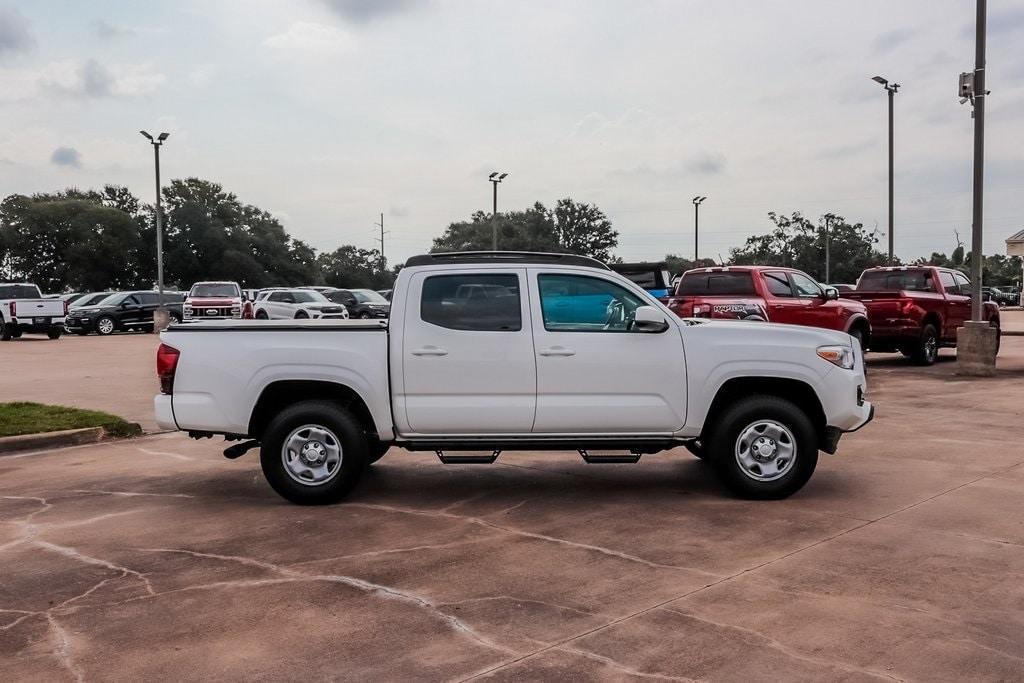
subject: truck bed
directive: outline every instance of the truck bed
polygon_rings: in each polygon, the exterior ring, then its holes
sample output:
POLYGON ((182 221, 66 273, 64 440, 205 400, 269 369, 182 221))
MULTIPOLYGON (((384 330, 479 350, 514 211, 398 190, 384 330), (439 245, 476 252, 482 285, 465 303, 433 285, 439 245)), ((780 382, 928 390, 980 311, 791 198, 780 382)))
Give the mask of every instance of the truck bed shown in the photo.
POLYGON ((181 429, 246 434, 250 429, 249 421, 260 398, 276 383, 303 381, 340 383, 355 389, 366 399, 367 407, 378 425, 386 426, 390 439, 391 421, 389 391, 387 320, 248 320, 244 321, 220 320, 174 324, 161 333, 161 341, 181 353, 172 395, 157 395, 155 406, 159 424, 181 429))

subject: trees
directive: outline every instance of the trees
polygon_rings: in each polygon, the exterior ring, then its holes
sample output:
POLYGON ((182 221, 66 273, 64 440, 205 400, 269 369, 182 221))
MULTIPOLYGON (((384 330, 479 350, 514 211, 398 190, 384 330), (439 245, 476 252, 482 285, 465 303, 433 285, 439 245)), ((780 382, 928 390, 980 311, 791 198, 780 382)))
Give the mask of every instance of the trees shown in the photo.
POLYGON ((768 215, 775 228, 767 234, 749 237, 742 248, 734 248, 731 253, 731 262, 740 265, 775 265, 792 267, 803 271, 822 282, 825 278, 826 231, 829 231, 830 277, 831 282, 854 282, 865 268, 884 264, 887 258, 874 247, 878 242, 877 235, 865 229, 861 223, 850 224, 841 216, 829 213, 821 216, 816 225, 797 211, 788 217, 771 211, 768 215))
POLYGON ((617 244, 618 233, 602 211, 595 206, 581 203, 566 198, 558 201, 554 209, 550 210, 538 201, 528 210, 502 213, 495 216, 479 211, 473 214, 470 220, 450 224, 444 233, 434 240, 431 252, 491 250, 494 225, 497 224, 499 249, 509 251, 535 251, 582 254, 607 261, 613 259, 612 250, 617 244))
POLYGON ((387 270, 379 251, 375 249, 367 250, 346 244, 333 252, 321 254, 316 260, 323 277, 323 282, 328 285, 343 288, 385 289, 393 284, 395 274, 387 270))

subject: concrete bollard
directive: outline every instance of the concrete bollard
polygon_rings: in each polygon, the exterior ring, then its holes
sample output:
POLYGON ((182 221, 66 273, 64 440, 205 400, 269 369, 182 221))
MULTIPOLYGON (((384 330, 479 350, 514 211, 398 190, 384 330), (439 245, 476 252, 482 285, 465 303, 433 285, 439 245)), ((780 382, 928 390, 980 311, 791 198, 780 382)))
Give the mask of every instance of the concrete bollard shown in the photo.
POLYGON ((963 376, 986 377, 995 375, 995 362, 997 349, 998 329, 991 326, 986 322, 966 321, 963 327, 958 328, 957 337, 957 374, 963 376))

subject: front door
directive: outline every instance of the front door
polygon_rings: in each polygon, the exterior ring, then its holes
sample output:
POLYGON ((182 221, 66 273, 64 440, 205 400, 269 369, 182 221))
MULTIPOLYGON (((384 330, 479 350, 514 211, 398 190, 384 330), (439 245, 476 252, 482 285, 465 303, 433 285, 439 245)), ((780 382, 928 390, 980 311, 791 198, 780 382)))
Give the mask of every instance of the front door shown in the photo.
POLYGON ((417 274, 411 279, 406 311, 402 353, 404 385, 400 403, 404 403, 408 425, 413 433, 454 435, 492 434, 527 435, 533 424, 536 401, 536 369, 524 269, 498 269, 492 272, 477 272, 434 274, 427 272, 417 274))
POLYGON ((685 361, 679 328, 673 323, 661 333, 638 332, 630 324, 636 307, 652 303, 615 280, 594 275, 546 273, 541 269, 530 269, 530 277, 537 370, 537 407, 534 433, 664 434, 678 430, 685 423, 686 395, 685 361))

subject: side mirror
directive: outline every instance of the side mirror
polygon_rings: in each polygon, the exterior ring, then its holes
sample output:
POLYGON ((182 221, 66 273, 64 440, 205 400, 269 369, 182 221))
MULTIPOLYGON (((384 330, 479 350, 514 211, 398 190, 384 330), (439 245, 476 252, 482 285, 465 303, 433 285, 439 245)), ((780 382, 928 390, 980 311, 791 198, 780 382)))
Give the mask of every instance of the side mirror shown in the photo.
POLYGON ((826 286, 824 289, 824 298, 827 300, 835 300, 839 298, 839 292, 837 288, 830 286, 826 286))
POLYGON ((652 306, 640 306, 635 309, 634 316, 634 324, 638 332, 653 333, 658 333, 663 332, 668 329, 669 325, 664 316, 658 309, 652 306))

